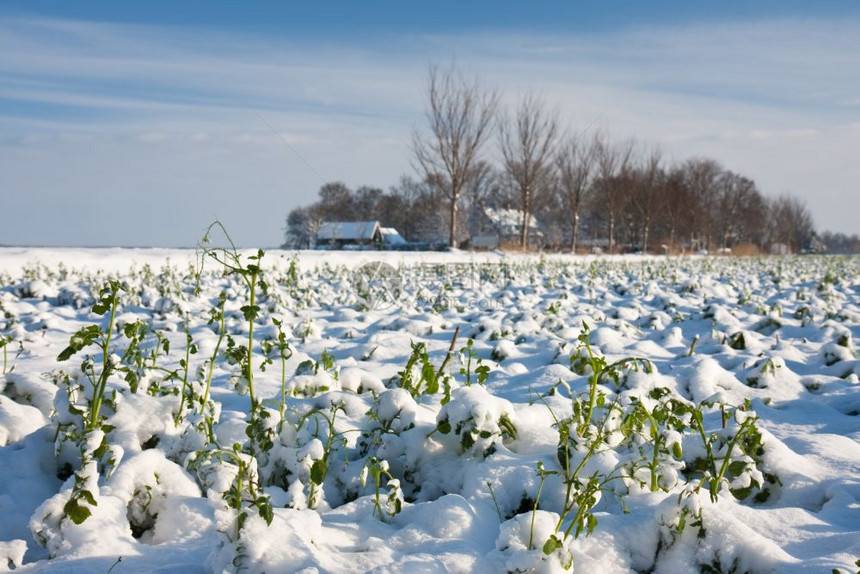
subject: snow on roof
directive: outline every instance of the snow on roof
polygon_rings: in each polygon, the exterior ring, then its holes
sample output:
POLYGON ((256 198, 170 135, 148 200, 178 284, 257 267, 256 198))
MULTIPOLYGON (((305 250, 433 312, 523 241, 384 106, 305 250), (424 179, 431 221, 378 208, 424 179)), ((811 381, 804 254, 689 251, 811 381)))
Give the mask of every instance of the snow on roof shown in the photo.
MULTIPOLYGON (((504 208, 494 209, 489 207, 484 210, 487 217, 498 229, 518 229, 522 227, 523 211, 515 209, 502 209, 504 208)), ((529 228, 536 228, 538 225, 535 215, 529 214, 529 228)))
POLYGON ((387 227, 381 227, 380 230, 383 236, 384 242, 393 245, 405 245, 407 242, 399 233, 395 228, 387 227))
POLYGON ((372 240, 379 226, 378 221, 359 221, 357 222, 323 222, 317 232, 317 240, 359 240, 368 241, 372 240))

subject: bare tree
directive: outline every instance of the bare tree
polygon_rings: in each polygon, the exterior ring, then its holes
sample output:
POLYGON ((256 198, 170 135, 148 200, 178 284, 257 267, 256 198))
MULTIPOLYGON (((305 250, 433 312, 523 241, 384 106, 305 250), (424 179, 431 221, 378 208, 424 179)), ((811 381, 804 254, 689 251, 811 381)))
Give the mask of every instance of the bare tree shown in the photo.
POLYGON ((647 249, 651 228, 660 199, 660 195, 663 190, 662 185, 663 173, 660 167, 662 159, 662 153, 658 146, 653 146, 649 151, 645 152, 635 175, 635 180, 631 188, 633 205, 641 228, 641 250, 644 254, 647 249))
POLYGON ((540 184, 547 182, 559 133, 557 112, 547 110, 542 100, 530 93, 521 100, 513 117, 506 116, 499 122, 500 144, 505 168, 514 181, 519 192, 522 215, 521 245, 524 249, 528 246, 528 232, 534 198, 539 191, 540 184))
POLYGON ((558 182, 561 195, 561 202, 570 216, 571 232, 570 248, 572 253, 576 253, 577 241, 579 230, 580 214, 585 196, 591 184, 595 163, 596 137, 588 141, 581 137, 570 137, 559 149, 555 159, 558 176, 558 182))
POLYGON ((432 243, 437 242, 447 223, 447 216, 444 212, 443 199, 437 185, 427 180, 419 181, 407 176, 401 176, 399 184, 390 188, 389 195, 396 197, 398 202, 402 207, 399 217, 391 220, 397 222, 397 228, 408 240, 432 243))
POLYGON ((725 169, 713 159, 705 158, 691 158, 684 164, 685 184, 690 195, 692 203, 690 233, 691 231, 690 244, 691 248, 702 249, 712 249, 711 245, 713 230, 714 209, 717 201, 719 177, 725 169))
POLYGON ((801 200, 789 195, 782 195, 773 200, 770 209, 773 231, 772 242, 786 244, 791 251, 796 252, 801 251, 814 232, 814 224, 809 210, 801 200))
POLYGON ((379 207, 383 197, 384 193, 382 189, 375 187, 365 185, 358 188, 353 194, 353 212, 352 217, 357 220, 364 221, 379 219, 379 207))
POLYGON ((677 250, 676 239, 679 235, 687 233, 690 222, 690 214, 694 208, 690 193, 685 183, 685 171, 683 167, 675 165, 671 167, 662 182, 662 197, 659 221, 662 225, 664 233, 668 235, 668 247, 673 252, 677 250))
POLYGON ((428 180, 432 180, 439 185, 450 204, 449 246, 456 248, 458 203, 463 189, 470 176, 481 147, 488 137, 498 100, 497 92, 486 90, 478 79, 467 79, 453 67, 441 72, 437 65, 431 65, 428 70, 427 103, 426 115, 429 125, 429 134, 413 132, 412 147, 418 165, 428 180))
POLYGON ((493 165, 483 160, 478 160, 475 164, 463 192, 466 202, 467 226, 477 234, 483 234, 486 226, 486 208, 495 207, 500 200, 501 183, 498 171, 493 165))
POLYGON ((296 208, 289 212, 286 220, 285 235, 285 240, 282 247, 289 249, 308 249, 314 246, 317 232, 322 222, 318 210, 313 206, 310 207, 302 207, 296 208))
POLYGON ((324 183, 318 191, 319 200, 315 205, 316 211, 323 220, 332 221, 348 221, 352 219, 354 214, 353 203, 354 198, 353 191, 342 182, 335 182, 324 183))
POLYGON ((717 179, 717 192, 712 219, 712 225, 719 236, 722 248, 731 248, 735 244, 747 241, 756 241, 756 228, 764 228, 764 220, 759 220, 757 226, 755 220, 762 215, 763 204, 759 193, 753 181, 729 170, 725 170, 717 179))
POLYGON ((630 170, 635 144, 631 139, 619 146, 612 146, 606 136, 600 135, 595 138, 596 170, 596 178, 594 183, 595 195, 595 200, 607 221, 608 227, 608 243, 609 253, 614 252, 615 248, 616 225, 630 198, 629 190, 631 177, 630 170))

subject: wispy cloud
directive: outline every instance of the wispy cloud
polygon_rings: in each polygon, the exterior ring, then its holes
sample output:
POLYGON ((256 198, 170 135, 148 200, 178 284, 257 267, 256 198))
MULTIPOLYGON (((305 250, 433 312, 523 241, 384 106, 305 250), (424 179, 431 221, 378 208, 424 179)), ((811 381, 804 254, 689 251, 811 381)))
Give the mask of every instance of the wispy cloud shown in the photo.
POLYGON ((104 242, 190 244, 210 217, 228 212, 247 244, 278 244, 284 215, 292 207, 312 200, 320 181, 257 118, 259 112, 324 178, 386 186, 409 169, 408 133, 422 122, 424 73, 428 62, 456 61, 500 88, 509 103, 526 91, 538 91, 557 106, 575 131, 600 118, 598 126, 618 137, 633 136, 658 143, 672 156, 709 155, 756 179, 766 193, 792 192, 807 198, 821 227, 856 231, 856 222, 832 205, 852 200, 860 172, 846 155, 860 147, 860 133, 853 128, 860 85, 860 39, 856 22, 790 21, 653 29, 572 37, 505 34, 399 36, 395 33, 360 46, 323 40, 313 43, 208 30, 38 19, 0 20, 0 187, 6 206, 29 214, 30 201, 43 197, 63 204, 62 211, 43 210, 54 236, 24 223, 3 229, 0 242, 104 242), (109 197, 105 207, 93 207, 84 197, 109 197), (245 214, 234 206, 238 200, 259 207, 245 214), (111 223, 110 210, 122 212, 123 225, 111 223), (103 230, 84 240, 80 228, 103 230), (150 227, 161 220, 157 235, 150 227))

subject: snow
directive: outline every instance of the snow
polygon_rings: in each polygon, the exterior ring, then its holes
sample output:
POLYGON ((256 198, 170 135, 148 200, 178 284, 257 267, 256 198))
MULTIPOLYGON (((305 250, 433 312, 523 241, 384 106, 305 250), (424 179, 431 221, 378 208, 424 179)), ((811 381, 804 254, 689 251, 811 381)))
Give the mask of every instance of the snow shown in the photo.
POLYGON ((0 381, 0 566, 27 572, 365 572, 696 572, 855 572, 860 552, 860 312, 860 259, 828 257, 739 259, 435 253, 267 252, 261 263, 269 292, 257 292, 252 369, 257 411, 251 408, 251 384, 241 365, 249 338, 247 285, 207 263, 196 293, 198 257, 193 250, 1 248, 0 258, 0 341, 7 341, 0 381), (84 428, 94 394, 91 378, 102 370, 102 351, 90 344, 62 363, 56 359, 81 327, 107 325, 108 316, 91 312, 100 290, 110 278, 122 284, 109 358, 118 367, 107 379, 100 427, 84 428), (393 266, 403 287, 391 305, 369 307, 355 288, 354 270, 374 260, 393 266), (709 449, 693 426, 696 407, 718 463, 726 459, 728 474, 719 483, 703 465, 709 449), (90 490, 96 503, 83 523, 72 522, 66 507, 81 487, 90 490), (568 504, 569 493, 586 487, 590 476, 607 479, 591 500, 568 504), (124 328, 138 321, 147 326, 136 363, 124 328), (577 537, 571 521, 582 507, 594 522, 577 537), (218 300, 223 291, 226 337, 219 341, 218 300), (594 383, 595 364, 617 364, 594 383), (757 431, 735 444, 730 440, 749 425, 757 431), (281 355, 274 345, 282 331, 289 346, 281 355), (211 366, 211 391, 205 406, 202 398, 211 366), (560 442, 562 423, 571 425, 568 442, 560 442), (599 393, 589 415, 589 388, 599 393), (603 436, 589 453, 588 436, 603 436), (140 382, 136 393, 128 385, 133 374, 140 382), (581 462, 578 478, 564 479, 581 462))
POLYGON ((354 222, 323 222, 317 232, 317 241, 330 240, 357 240, 368 241, 372 240, 374 235, 379 228, 379 223, 376 221, 358 221, 354 222))

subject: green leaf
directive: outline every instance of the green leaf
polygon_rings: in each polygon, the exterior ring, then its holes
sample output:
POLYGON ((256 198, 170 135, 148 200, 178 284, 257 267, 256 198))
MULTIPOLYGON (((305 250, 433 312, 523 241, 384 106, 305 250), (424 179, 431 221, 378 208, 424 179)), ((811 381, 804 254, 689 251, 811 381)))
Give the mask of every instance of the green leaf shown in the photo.
POLYGON ((517 440, 518 434, 516 427, 513 422, 507 414, 502 414, 499 419, 498 423, 501 429, 503 434, 507 434, 512 440, 517 440))
POLYGON ((451 425, 449 420, 446 418, 437 423, 437 428, 441 434, 448 434, 451 430, 451 425))
POLYGON ((435 370, 432 364, 428 362, 423 365, 422 370, 422 377, 426 382, 426 393, 431 394, 436 394, 439 389, 439 384, 435 374, 435 370))
POLYGON ((72 357, 79 349, 72 346, 68 346, 57 356, 57 361, 65 361, 72 357))
POLYGON ((465 451, 475 444, 475 438, 471 432, 466 432, 461 435, 461 448, 465 451))
MULTIPOLYGON (((76 524, 81 525, 91 514, 91 510, 86 506, 79 503, 77 498, 73 497, 65 504, 63 509, 65 514, 76 524)), ((92 500, 92 496, 88 491, 84 491, 80 494, 89 494, 92 500)), ((95 505, 94 500, 92 505, 95 505)))
POLYGON ((548 538, 543 547, 543 553, 546 555, 550 555, 558 549, 562 547, 562 543, 555 535, 551 535, 549 539, 548 538))
POLYGON ((80 491, 80 497, 86 500, 89 504, 93 506, 97 506, 97 502, 91 492, 86 490, 80 491))
POLYGON ((739 500, 743 500, 749 497, 752 491, 750 487, 742 488, 731 489, 730 491, 735 498, 739 500))
POLYGON ((301 362, 297 367, 295 373, 296 376, 309 375, 315 374, 317 370, 317 365, 312 359, 308 359, 301 362))
POLYGON ((677 442, 673 444, 672 448, 672 452, 673 456, 677 459, 682 459, 683 457, 682 447, 680 443, 677 442))
POLYGON ((101 334, 100 329, 98 325, 91 325, 81 329, 72 335, 69 342, 69 346, 58 355, 57 361, 64 361, 70 358, 77 352, 93 343, 101 334))
POLYGON ((327 474, 327 466, 325 460, 321 459, 315 461, 312 466, 310 472, 310 477, 313 483, 320 485, 323 483, 327 474))
POLYGON ((266 521, 267 525, 271 525, 274 515, 272 506, 267 496, 265 499, 261 499, 257 504, 258 509, 261 517, 266 521))
POLYGON ((246 305, 239 308, 242 312, 244 317, 247 321, 251 321, 255 319, 259 316, 260 311, 260 307, 257 305, 246 305))
POLYGON ((747 463, 743 461, 734 461, 728 465, 728 470, 731 476, 738 476, 742 474, 747 468, 747 463))

